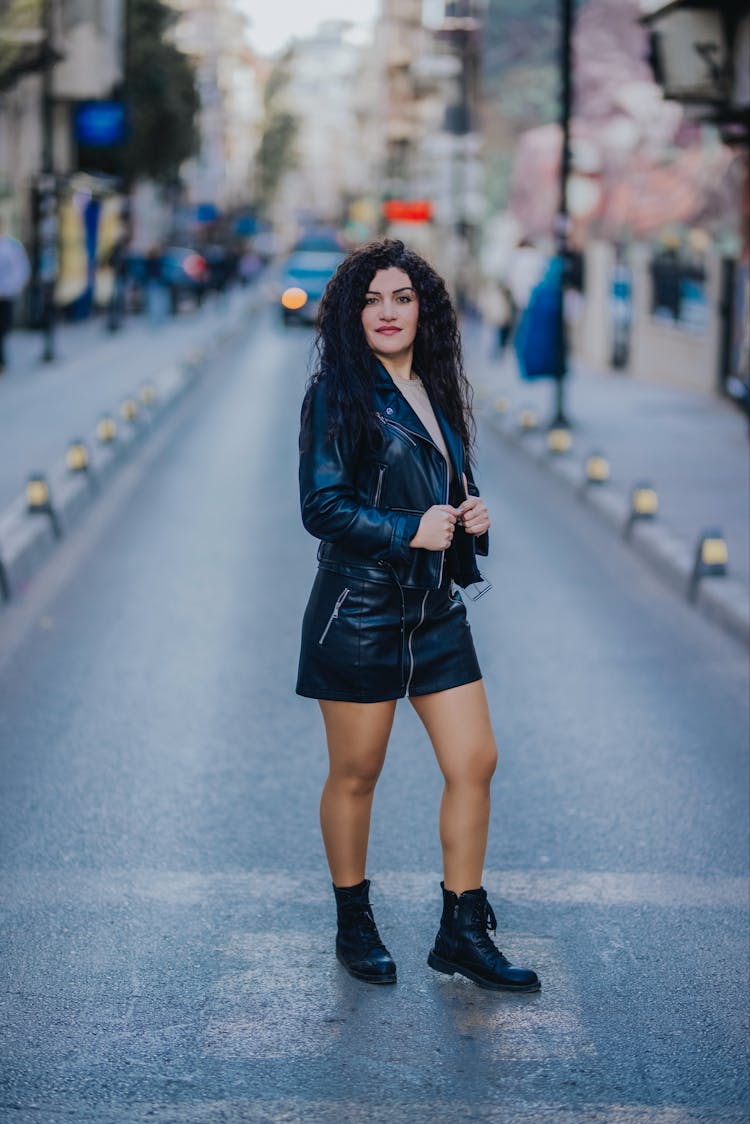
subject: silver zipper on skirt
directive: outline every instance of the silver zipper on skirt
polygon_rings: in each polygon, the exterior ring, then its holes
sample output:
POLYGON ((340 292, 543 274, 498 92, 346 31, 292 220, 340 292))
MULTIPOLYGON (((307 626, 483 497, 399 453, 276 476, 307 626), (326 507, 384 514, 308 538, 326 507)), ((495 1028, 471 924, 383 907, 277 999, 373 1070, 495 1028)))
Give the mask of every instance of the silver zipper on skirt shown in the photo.
POLYGON ((409 634, 408 649, 410 664, 409 676, 406 685, 406 694, 409 695, 411 683, 413 677, 415 666, 412 644, 414 634, 422 624, 424 620, 426 603, 430 591, 427 589, 422 600, 419 620, 409 634))
POLYGON ((334 620, 338 618, 340 608, 350 593, 350 588, 344 588, 342 592, 336 600, 334 607, 323 632, 318 642, 322 646, 334 620))

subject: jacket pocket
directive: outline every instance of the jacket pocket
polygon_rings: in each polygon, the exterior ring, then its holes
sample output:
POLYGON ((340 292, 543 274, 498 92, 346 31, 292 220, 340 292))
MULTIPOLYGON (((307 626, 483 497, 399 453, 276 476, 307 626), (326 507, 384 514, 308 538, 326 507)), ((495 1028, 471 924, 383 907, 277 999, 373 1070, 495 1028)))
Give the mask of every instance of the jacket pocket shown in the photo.
POLYGON ((340 609, 346 599, 352 591, 346 586, 339 595, 337 599, 323 631, 318 641, 319 646, 323 644, 333 623, 338 617, 340 609))

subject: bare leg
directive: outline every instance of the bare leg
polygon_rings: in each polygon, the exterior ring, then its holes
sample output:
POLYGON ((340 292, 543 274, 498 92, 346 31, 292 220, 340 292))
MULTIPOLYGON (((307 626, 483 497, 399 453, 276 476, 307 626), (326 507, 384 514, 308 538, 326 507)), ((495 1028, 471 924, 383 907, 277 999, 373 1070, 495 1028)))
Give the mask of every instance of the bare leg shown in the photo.
POLYGON ((345 887, 356 885, 364 879, 369 835, 370 816, 375 786, 383 765, 396 707, 396 699, 378 703, 359 703, 318 700, 325 723, 329 756, 329 774, 322 793, 320 808, 320 823, 333 885, 345 887))
POLYGON ((490 811, 490 786, 497 762, 497 750, 482 680, 429 695, 412 697, 410 701, 429 734, 445 783, 440 812, 440 834, 443 856, 445 888, 458 894, 481 887, 490 811))

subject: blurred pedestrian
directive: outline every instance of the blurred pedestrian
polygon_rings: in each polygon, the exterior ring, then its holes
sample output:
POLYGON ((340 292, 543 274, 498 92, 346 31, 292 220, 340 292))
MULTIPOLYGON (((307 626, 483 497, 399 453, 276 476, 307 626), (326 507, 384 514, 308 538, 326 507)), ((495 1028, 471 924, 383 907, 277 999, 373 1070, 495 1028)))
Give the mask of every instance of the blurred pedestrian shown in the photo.
POLYGON ((125 308, 125 289, 127 273, 127 239, 123 234, 114 244, 109 254, 107 264, 111 272, 111 289, 107 305, 107 327, 109 331, 114 332, 120 328, 125 308))
POLYGON ((5 341, 12 327, 13 311, 14 302, 24 289, 30 277, 30 267, 27 255, 21 243, 16 239, 4 232, 2 220, 0 220, 0 374, 4 372, 6 365, 5 341))
POLYGON ((155 327, 161 325, 165 319, 168 311, 169 301, 169 295, 165 275, 165 266, 162 248, 158 245, 153 245, 147 252, 145 262, 145 277, 147 314, 150 324, 155 327))
POLYGON ((514 305, 508 286, 493 279, 488 279, 483 283, 480 295, 480 309, 483 321, 490 335, 490 358, 501 357, 504 353, 511 335, 514 321, 514 305))
POLYGON ((487 840, 491 781, 498 757, 483 684, 459 588, 482 585, 475 555, 487 553, 490 517, 473 481, 471 457, 473 426, 456 317, 443 281, 424 260, 398 241, 386 240, 352 251, 328 284, 321 306, 316 363, 303 403, 300 442, 301 513, 306 529, 320 540, 318 569, 303 621, 297 693, 319 700, 328 740, 329 770, 320 805, 321 825, 337 906, 336 956, 352 975, 371 984, 395 983, 397 970, 373 920, 365 869, 373 794, 385 757, 397 699, 408 695, 431 740, 445 783, 439 819, 444 871, 442 920, 428 963, 441 973, 460 973, 485 988, 535 991, 540 985, 535 971, 511 966, 488 935, 497 923, 481 882, 487 840))
POLYGON ((516 324, 520 320, 529 303, 533 289, 542 280, 547 264, 546 256, 538 249, 530 239, 523 237, 511 253, 508 265, 506 278, 507 286, 514 305, 516 324))

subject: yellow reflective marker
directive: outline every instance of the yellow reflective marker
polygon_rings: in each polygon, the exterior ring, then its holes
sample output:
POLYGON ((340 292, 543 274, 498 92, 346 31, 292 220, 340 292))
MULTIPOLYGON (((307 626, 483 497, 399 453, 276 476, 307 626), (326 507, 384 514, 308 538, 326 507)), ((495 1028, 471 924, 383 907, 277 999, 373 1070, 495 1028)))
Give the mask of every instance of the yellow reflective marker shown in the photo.
POLYGON ((80 441, 70 443, 67 453, 66 459, 69 470, 73 472, 78 472, 87 471, 89 464, 89 459, 88 450, 84 442, 80 441))
POLYGON ((138 405, 136 400, 132 398, 128 398, 122 402, 120 409, 121 416, 127 421, 130 422, 134 421, 138 415, 138 405))
POLYGON ((568 452, 572 445, 572 438, 569 429, 563 426, 556 426, 548 431, 547 438, 547 444, 550 451, 556 454, 563 454, 568 452))
POLYGON ((536 428, 538 423, 536 412, 530 408, 524 408, 519 415, 519 424, 522 430, 532 430, 536 428))
POLYGON ((97 425, 97 436, 100 442, 105 443, 110 443, 115 439, 117 430, 116 424, 112 418, 108 415, 101 418, 97 425))
POLYGON ((296 310, 300 309, 307 303, 308 295, 302 288, 296 287, 290 287, 285 290, 281 297, 281 302, 283 307, 289 310, 296 310))
POLYGON ((155 399, 155 392, 153 387, 150 384, 145 386, 141 389, 140 394, 141 402, 146 406, 152 405, 155 399))
POLYGON ((696 548, 693 568, 687 590, 688 601, 694 602, 697 600, 700 582, 707 577, 717 578, 726 576, 728 572, 728 549, 725 537, 720 529, 713 527, 704 530, 700 536, 696 548))
POLYGON ((639 517, 652 517, 658 512, 658 497, 656 492, 652 486, 641 485, 636 487, 633 491, 631 501, 631 505, 632 513, 639 517))
POLYGON ((50 502, 50 494, 48 485, 46 479, 42 476, 33 476, 29 478, 26 487, 27 510, 32 511, 47 510, 50 502))
POLYGON ((509 407, 509 403, 506 397, 501 396, 495 399, 495 409, 497 413, 503 414, 507 413, 509 407))
POLYGON ((726 567, 728 560, 728 550, 726 542, 723 538, 717 537, 707 537, 702 540, 700 552, 702 565, 711 566, 726 567))
POLYGON ((586 480, 591 483, 603 483, 609 479, 610 471, 609 461, 600 453, 594 453, 589 456, 585 463, 586 480))

